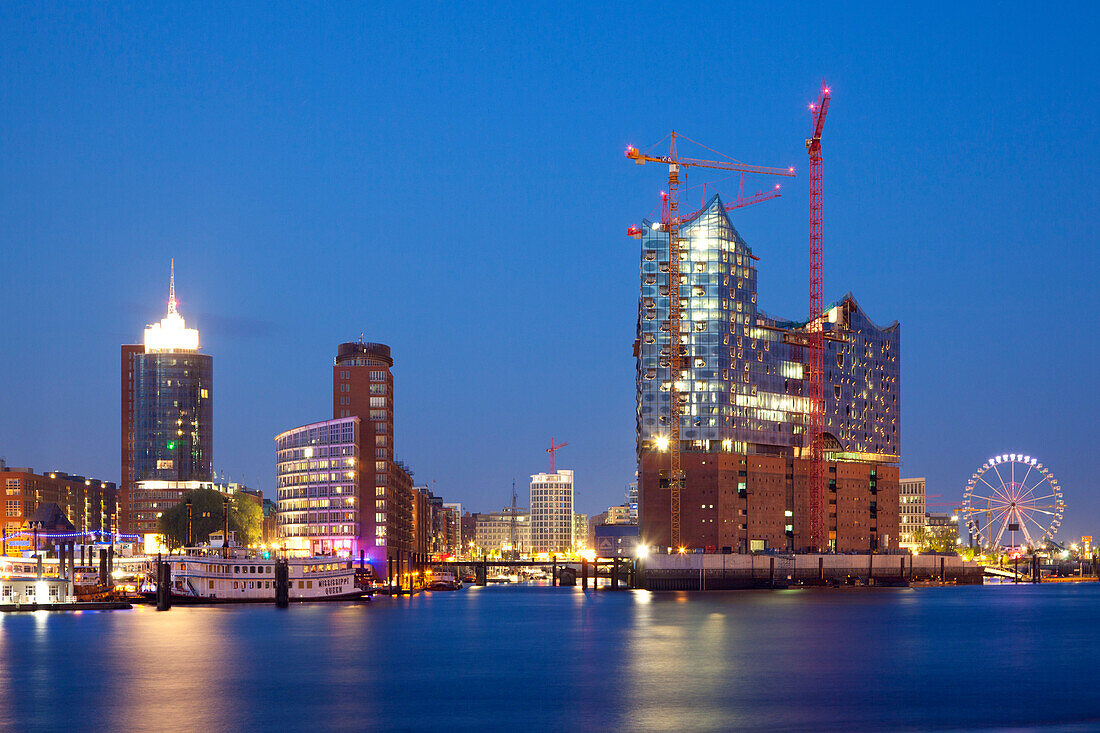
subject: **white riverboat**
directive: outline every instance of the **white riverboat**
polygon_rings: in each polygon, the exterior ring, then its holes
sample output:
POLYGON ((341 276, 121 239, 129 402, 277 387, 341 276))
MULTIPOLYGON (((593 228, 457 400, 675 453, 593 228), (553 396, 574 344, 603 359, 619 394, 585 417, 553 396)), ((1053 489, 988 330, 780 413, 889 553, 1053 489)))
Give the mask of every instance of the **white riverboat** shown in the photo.
MULTIPOLYGON (((357 582, 356 571, 351 561, 333 556, 264 557, 262 553, 232 546, 225 550, 215 547, 185 548, 184 553, 163 558, 171 566, 171 598, 173 603, 209 603, 274 602, 276 598, 276 562, 283 559, 288 563, 289 597, 290 602, 346 600, 360 599, 367 593, 357 582)), ((156 577, 151 575, 141 587, 142 595, 150 599, 156 599, 156 577)))

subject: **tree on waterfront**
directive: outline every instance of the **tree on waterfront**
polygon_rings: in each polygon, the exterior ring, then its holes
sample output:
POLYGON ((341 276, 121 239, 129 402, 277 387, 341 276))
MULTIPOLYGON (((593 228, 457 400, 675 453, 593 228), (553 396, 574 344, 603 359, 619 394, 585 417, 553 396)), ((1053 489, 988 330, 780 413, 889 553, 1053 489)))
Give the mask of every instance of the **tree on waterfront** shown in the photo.
MULTIPOLYGON (((258 501, 246 494, 237 493, 227 497, 214 489, 198 489, 188 493, 188 497, 192 505, 192 543, 197 544, 209 541, 210 534, 222 530, 224 526, 223 503, 228 497, 229 505, 229 530, 236 533, 237 541, 243 545, 249 545, 259 541, 262 535, 262 510, 258 501)), ((179 548, 187 543, 187 506, 185 501, 164 512, 158 521, 158 530, 167 537, 169 548, 179 548)))
POLYGON ((958 551, 958 533, 956 528, 952 526, 927 526, 915 531, 915 539, 919 548, 919 552, 927 552, 950 553, 958 551))

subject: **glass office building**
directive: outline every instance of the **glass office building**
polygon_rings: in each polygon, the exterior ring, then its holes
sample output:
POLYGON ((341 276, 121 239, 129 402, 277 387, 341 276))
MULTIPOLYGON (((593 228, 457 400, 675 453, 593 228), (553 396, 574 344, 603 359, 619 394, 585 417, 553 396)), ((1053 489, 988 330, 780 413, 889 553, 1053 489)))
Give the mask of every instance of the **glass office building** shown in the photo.
POLYGON ((132 414, 134 437, 134 471, 136 481, 154 480, 171 481, 212 481, 212 356, 198 353, 166 352, 134 355, 132 369, 132 414))
MULTIPOLYGON (((685 352, 677 388, 685 398, 681 426, 682 451, 727 452, 795 457, 808 454, 807 415, 809 410, 805 339, 807 323, 775 319, 761 310, 757 298, 757 265, 758 259, 734 227, 718 194, 681 224, 679 292, 669 292, 668 235, 659 224, 644 222, 641 235, 640 292, 637 332, 637 424, 639 453, 656 449, 669 434, 671 335, 668 321, 669 297, 679 297, 681 310, 680 340, 685 352)), ((820 319, 824 337, 825 443, 835 458, 895 462, 900 454, 900 325, 878 326, 867 317, 850 294, 826 308, 820 319)))
POLYGON ((157 519, 165 506, 141 488, 142 482, 170 482, 184 487, 214 481, 212 453, 213 421, 213 377, 212 356, 200 353, 198 330, 187 327, 178 311, 174 291, 174 266, 167 315, 159 322, 145 328, 143 345, 122 345, 122 489, 120 499, 127 529, 140 533, 157 532, 157 519))

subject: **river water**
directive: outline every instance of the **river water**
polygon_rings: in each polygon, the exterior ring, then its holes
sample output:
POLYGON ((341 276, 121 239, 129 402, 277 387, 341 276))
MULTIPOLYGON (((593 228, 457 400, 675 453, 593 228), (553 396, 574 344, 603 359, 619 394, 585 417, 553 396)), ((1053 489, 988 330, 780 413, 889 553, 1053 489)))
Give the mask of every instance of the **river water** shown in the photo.
POLYGON ((147 606, 112 612, 0 614, 0 730, 335 730, 394 729, 637 730, 1043 728, 1049 730, 1099 730, 1100 704, 1095 676, 1100 658, 1100 585, 1096 584, 898 589, 750 591, 691 593, 606 592, 532 585, 477 587, 360 604, 178 607, 162 614, 147 606))

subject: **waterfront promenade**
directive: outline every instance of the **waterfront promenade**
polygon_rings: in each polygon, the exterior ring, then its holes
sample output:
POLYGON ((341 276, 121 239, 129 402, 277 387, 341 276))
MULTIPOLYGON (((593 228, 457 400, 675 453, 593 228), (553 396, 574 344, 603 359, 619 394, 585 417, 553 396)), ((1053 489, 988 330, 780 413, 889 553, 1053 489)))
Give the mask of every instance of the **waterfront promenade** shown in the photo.
POLYGON ((376 600, 369 604, 314 604, 279 610, 271 606, 181 607, 159 614, 149 606, 123 612, 5 614, 0 623, 0 729, 67 730, 244 730, 457 729, 512 728, 528 730, 629 729, 643 730, 816 729, 915 729, 1062 725, 1085 729, 1100 724, 1100 702, 1092 693, 1091 670, 1100 653, 1100 640, 1092 631, 1100 620, 1100 586, 1089 584, 680 593, 598 592, 543 586, 495 586, 376 600), (1017 690, 1022 694, 987 694, 988 690, 1017 690))

